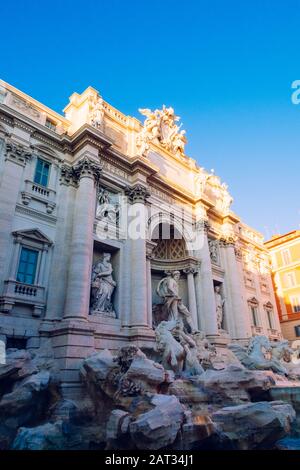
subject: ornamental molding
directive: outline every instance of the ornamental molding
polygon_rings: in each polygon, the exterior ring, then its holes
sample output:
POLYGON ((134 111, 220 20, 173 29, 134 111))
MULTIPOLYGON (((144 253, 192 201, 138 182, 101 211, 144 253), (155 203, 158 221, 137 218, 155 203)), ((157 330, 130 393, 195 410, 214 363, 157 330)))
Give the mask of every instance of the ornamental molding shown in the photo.
POLYGON ((37 243, 44 245, 49 246, 53 245, 53 241, 39 229, 37 228, 33 228, 35 229, 19 230, 12 232, 13 238, 17 241, 23 241, 24 239, 28 239, 37 243))
POLYGON ((57 221, 57 217, 41 212, 35 209, 29 207, 22 204, 17 204, 16 207, 16 212, 20 214, 25 215, 31 218, 32 219, 36 219, 41 220, 48 223, 52 225, 55 225, 57 221))
MULTIPOLYGON (((62 152, 67 149, 65 147, 66 144, 59 143, 57 142, 53 139, 45 137, 42 133, 36 130, 35 130, 32 135, 32 137, 39 141, 44 143, 49 146, 54 148, 62 152)), ((72 149, 68 145, 67 150, 69 151, 72 149)), ((58 137, 60 136, 55 136, 58 137)))
POLYGON ((74 172, 73 167, 69 165, 63 164, 60 169, 60 182, 61 184, 72 185, 77 187, 77 183, 74 172))
POLYGON ((272 311, 274 307, 273 308, 273 304, 269 301, 263 304, 263 308, 268 311, 272 311))
POLYGON ((31 135, 35 132, 35 128, 20 120, 16 118, 13 120, 13 124, 15 128, 16 127, 23 130, 31 135))
POLYGON ((15 126, 14 125, 14 123, 13 119, 1 113, 0 116, 0 121, 4 122, 5 123, 11 127, 15 126))
POLYGON ((138 203, 146 203, 147 199, 151 196, 151 194, 148 188, 140 184, 136 185, 132 187, 128 186, 125 189, 125 194, 128 198, 131 204, 138 203))
POLYGON ((24 112, 28 115, 36 119, 40 119, 41 114, 32 104, 21 98, 11 93, 10 104, 11 104, 16 108, 24 112))
POLYGON ((5 155, 5 160, 8 160, 13 162, 22 166, 25 166, 28 161, 31 160, 32 156, 32 149, 24 147, 25 146, 11 142, 6 142, 5 155))
POLYGON ((252 298, 248 298, 247 302, 249 305, 254 307, 258 307, 259 303, 257 299, 255 298, 257 297, 250 297, 252 298))

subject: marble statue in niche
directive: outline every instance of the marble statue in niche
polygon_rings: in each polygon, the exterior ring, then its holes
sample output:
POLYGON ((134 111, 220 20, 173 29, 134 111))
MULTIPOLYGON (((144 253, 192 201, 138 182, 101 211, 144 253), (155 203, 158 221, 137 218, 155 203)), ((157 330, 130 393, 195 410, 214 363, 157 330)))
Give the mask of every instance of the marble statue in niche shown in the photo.
POLYGON ((116 286, 116 283, 113 278, 112 275, 113 270, 111 262, 111 253, 103 253, 102 257, 93 267, 92 272, 91 295, 91 304, 90 313, 93 314, 102 314, 100 315, 116 318, 116 314, 113 307, 112 300, 112 295, 116 286))
POLYGON ((164 312, 167 317, 169 321, 174 320, 179 324, 180 329, 184 330, 186 323, 191 333, 195 333, 195 329, 193 323, 191 314, 188 309, 183 303, 181 298, 179 296, 179 291, 178 282, 180 278, 180 271, 175 271, 168 275, 160 281, 157 287, 157 293, 164 301, 163 308, 164 312))
POLYGON ((225 299, 222 297, 221 292, 221 287, 218 285, 217 284, 214 288, 217 317, 218 330, 222 330, 223 329, 224 309, 225 299))

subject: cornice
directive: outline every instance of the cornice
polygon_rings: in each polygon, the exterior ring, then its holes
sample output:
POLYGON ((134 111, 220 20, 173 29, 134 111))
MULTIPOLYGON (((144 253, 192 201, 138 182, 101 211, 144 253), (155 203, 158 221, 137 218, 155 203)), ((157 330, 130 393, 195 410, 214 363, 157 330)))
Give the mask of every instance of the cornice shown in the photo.
POLYGON ((25 215, 32 217, 32 218, 41 220, 47 222, 52 225, 55 225, 58 219, 54 216, 43 213, 32 208, 26 207, 20 204, 16 204, 16 212, 25 215))
MULTIPOLYGON (((12 118, 11 118, 5 114, 1 112, 0 111, 0 121, 4 122, 5 123, 11 127, 15 126, 14 125, 14 122, 12 118)), ((1 107, 0 110, 1 111, 1 107)))

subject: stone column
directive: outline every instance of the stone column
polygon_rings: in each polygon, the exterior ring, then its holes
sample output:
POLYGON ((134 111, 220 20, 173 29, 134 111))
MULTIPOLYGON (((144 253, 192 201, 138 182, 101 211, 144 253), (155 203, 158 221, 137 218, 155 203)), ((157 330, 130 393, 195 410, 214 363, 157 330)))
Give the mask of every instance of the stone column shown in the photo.
POLYGON ((139 183, 134 186, 126 188, 125 193, 128 197, 131 207, 129 207, 129 231, 128 236, 131 240, 131 265, 127 267, 129 273, 131 273, 131 286, 132 290, 131 295, 131 327, 148 327, 148 301, 147 274, 146 251, 146 208, 145 203, 150 194, 147 188, 139 183))
POLYGON ((205 327, 204 324, 204 320, 202 317, 202 295, 201 291, 202 291, 201 285, 200 270, 200 263, 198 268, 194 277, 195 283, 195 290, 197 309, 197 319, 198 329, 202 331, 204 331, 205 327))
POLYGON ((67 287, 70 253, 72 241, 72 221, 74 210, 74 204, 76 197, 76 183, 72 166, 63 165, 61 168, 60 184, 58 194, 59 199, 58 201, 57 230, 51 263, 51 270, 48 285, 47 307, 46 310, 45 320, 53 320, 62 319, 64 315, 64 311, 67 287))
POLYGON ((231 339, 245 340, 251 336, 250 326, 245 304, 243 300, 243 288, 241 282, 244 280, 240 279, 239 268, 236 257, 235 250, 235 239, 230 236, 221 238, 221 242, 224 248, 224 252, 226 261, 226 272, 227 284, 231 299, 231 304, 233 321, 235 332, 235 338, 231 339))
POLYGON ((201 237, 199 250, 197 250, 197 257, 201 260, 200 279, 201 283, 202 305, 203 321, 204 331, 206 335, 211 337, 218 336, 217 316, 215 299, 213 283, 213 279, 211 261, 207 233, 209 225, 207 221, 203 219, 198 225, 198 229, 200 233, 201 237))
POLYGON ((154 248, 157 244, 153 242, 147 240, 146 245, 146 255, 147 277, 147 311, 148 325, 151 329, 152 327, 152 285, 151 266, 151 260, 153 257, 152 253, 154 248))
POLYGON ((66 298, 65 311, 64 318, 71 319, 86 320, 89 312, 91 268, 92 266, 93 246, 93 227, 95 215, 96 193, 97 185, 100 178, 101 170, 100 164, 85 156, 73 167, 74 173, 78 180, 78 188, 76 194, 73 223, 73 227, 66 298))
POLYGON ((11 234, 13 226, 13 220, 16 206, 21 185, 24 168, 27 162, 31 159, 32 155, 31 151, 18 144, 11 142, 6 143, 5 159, 0 189, 1 212, 0 223, 0 274, 1 278, 0 291, 2 294, 3 285, 3 281, 8 277, 9 261, 8 253, 10 253, 11 234))
POLYGON ((184 270, 184 273, 187 274, 188 294, 188 296, 189 310, 192 316, 194 328, 197 329, 199 328, 197 314, 197 306, 196 299, 195 286, 194 275, 197 271, 193 268, 191 267, 184 270))

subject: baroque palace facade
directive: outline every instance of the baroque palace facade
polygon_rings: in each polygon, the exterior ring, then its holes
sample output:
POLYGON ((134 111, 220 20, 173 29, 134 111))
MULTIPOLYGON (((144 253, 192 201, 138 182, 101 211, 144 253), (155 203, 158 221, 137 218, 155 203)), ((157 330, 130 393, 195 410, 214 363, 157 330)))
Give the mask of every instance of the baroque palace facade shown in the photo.
POLYGON ((213 344, 222 347, 234 340, 246 344, 252 335, 265 335, 274 341, 282 338, 273 289, 268 252, 259 233, 244 224, 230 208, 232 200, 227 187, 214 173, 208 173, 184 153, 186 138, 171 107, 153 111, 146 109, 139 110, 145 118, 144 123, 122 113, 103 100, 97 91, 89 86, 82 94, 74 93, 61 116, 7 83, 1 82, 0 99, 0 338, 9 347, 38 348, 43 341, 51 342, 55 356, 63 375, 66 392, 78 382, 78 363, 94 350, 108 349, 115 350, 131 341, 149 351, 155 344, 153 326, 163 314, 162 299, 168 299, 168 288, 180 296, 180 311, 189 319, 190 328, 203 331, 213 344))

